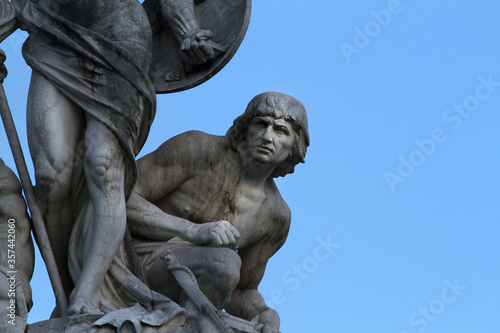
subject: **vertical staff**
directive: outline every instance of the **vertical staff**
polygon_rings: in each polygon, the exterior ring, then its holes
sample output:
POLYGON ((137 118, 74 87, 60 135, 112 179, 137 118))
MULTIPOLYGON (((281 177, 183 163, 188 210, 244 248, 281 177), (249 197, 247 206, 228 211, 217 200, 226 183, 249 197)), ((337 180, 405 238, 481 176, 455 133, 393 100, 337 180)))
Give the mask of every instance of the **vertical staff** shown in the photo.
POLYGON ((51 247, 42 217, 37 204, 31 180, 25 161, 24 156, 19 139, 5 93, 3 86, 3 82, 7 75, 7 70, 4 64, 6 57, 4 52, 0 49, 0 112, 4 126, 15 162, 31 215, 36 240, 42 256, 47 268, 48 273, 59 309, 61 314, 65 313, 68 307, 68 302, 65 294, 51 247))

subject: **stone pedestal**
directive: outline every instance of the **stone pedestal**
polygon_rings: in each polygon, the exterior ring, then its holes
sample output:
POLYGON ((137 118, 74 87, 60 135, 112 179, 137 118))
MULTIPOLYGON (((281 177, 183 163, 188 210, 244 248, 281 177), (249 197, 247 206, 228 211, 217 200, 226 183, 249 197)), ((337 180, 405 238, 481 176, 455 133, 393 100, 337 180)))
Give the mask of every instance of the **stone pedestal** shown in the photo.
MULTIPOLYGON (((78 315, 80 316, 75 316, 52 319, 34 323, 28 325, 27 333, 58 332, 85 332, 89 329, 91 324, 93 323, 101 317, 100 315, 78 315)), ((113 332, 112 330, 102 331, 104 332, 113 332)))
MULTIPOLYGON (((52 319, 34 323, 28 325, 27 333, 87 333, 94 322, 98 320, 101 316, 97 315, 78 315, 80 316, 75 316, 52 319)), ((178 327, 164 328, 160 329, 151 327, 146 327, 142 329, 142 333, 197 333, 197 326, 195 321, 188 317, 186 321, 182 327, 178 327)), ((100 327, 99 329, 93 328, 92 332, 101 333, 115 333, 117 329, 110 326, 108 327, 100 327)), ((136 333, 135 329, 131 326, 126 329, 125 333, 136 333)))

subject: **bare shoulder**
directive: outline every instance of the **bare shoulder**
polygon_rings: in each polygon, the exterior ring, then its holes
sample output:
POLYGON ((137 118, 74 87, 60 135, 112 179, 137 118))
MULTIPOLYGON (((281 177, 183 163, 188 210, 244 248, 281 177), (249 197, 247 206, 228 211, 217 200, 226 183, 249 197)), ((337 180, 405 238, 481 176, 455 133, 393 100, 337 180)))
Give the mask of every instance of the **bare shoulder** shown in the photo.
POLYGON ((11 218, 18 220, 25 218, 26 214, 26 204, 22 195, 20 182, 14 172, 9 167, 5 165, 0 158, 0 216, 11 218))
POLYGON ((154 152, 145 156, 139 160, 151 158, 150 154, 154 156, 160 161, 166 159, 170 156, 180 157, 185 156, 199 156, 199 154, 210 156, 211 153, 217 150, 217 146, 221 145, 225 138, 220 136, 205 133, 198 131, 189 131, 181 134, 177 135, 161 144, 154 152))
POLYGON ((190 162, 195 159, 197 163, 215 158, 222 153, 222 151, 227 144, 227 139, 224 137, 213 135, 198 131, 193 130, 178 135, 166 141, 156 150, 138 160, 138 165, 145 164, 154 164, 157 166, 162 166, 169 165, 173 163, 185 163, 190 162))
POLYGON ((0 158, 0 195, 17 194, 21 195, 21 188, 20 183, 14 172, 10 168, 4 164, 4 163, 0 158))
POLYGON ((205 170, 216 164, 226 153, 230 146, 229 141, 226 137, 212 135, 197 131, 188 131, 172 138, 163 143, 159 148, 147 155, 141 158, 137 161, 138 171, 138 178, 135 190, 138 194, 144 197, 153 198, 159 195, 163 195, 185 181, 199 174, 201 170, 205 170))

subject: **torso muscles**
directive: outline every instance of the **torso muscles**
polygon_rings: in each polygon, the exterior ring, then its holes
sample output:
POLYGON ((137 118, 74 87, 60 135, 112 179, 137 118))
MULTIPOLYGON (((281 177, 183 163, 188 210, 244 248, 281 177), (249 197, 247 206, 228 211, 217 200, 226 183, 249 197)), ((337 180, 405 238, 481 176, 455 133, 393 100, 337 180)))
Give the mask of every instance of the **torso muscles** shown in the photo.
POLYGON ((168 214, 175 215, 196 223, 212 222, 222 220, 226 220, 236 227, 241 234, 240 247, 252 244, 256 242, 272 229, 271 214, 276 214, 271 207, 277 208, 281 205, 276 203, 275 195, 271 198, 262 191, 258 191, 243 183, 239 178, 239 172, 235 172, 234 165, 222 161, 215 166, 217 171, 205 172, 187 180, 174 190, 153 203, 168 214))

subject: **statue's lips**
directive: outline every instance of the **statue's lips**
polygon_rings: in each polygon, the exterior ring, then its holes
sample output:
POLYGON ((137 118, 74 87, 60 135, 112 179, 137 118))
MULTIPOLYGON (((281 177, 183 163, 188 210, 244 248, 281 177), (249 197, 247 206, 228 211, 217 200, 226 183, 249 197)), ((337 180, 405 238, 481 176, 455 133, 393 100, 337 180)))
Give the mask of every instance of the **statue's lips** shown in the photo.
POLYGON ((267 146, 259 146, 256 148, 260 151, 263 151, 267 153, 273 153, 274 151, 273 149, 267 146))

